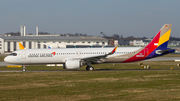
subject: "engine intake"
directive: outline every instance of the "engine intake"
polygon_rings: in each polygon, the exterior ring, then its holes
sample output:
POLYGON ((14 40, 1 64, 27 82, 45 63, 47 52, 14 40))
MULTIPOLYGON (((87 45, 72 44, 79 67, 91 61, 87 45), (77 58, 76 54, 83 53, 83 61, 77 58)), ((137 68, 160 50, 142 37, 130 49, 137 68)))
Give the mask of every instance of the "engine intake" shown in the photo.
POLYGON ((68 60, 66 60, 64 65, 63 63, 63 68, 66 69, 78 69, 83 66, 83 64, 80 60, 76 60, 70 59, 68 60))

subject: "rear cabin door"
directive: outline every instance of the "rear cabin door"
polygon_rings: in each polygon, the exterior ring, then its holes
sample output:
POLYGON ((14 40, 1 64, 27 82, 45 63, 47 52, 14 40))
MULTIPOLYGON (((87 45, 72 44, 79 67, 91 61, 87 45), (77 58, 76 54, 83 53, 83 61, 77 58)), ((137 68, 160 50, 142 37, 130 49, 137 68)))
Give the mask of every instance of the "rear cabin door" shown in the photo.
POLYGON ((21 52, 21 57, 22 59, 26 59, 26 51, 24 50, 22 51, 21 52))
POLYGON ((144 56, 147 57, 148 55, 148 48, 145 48, 144 51, 144 56))

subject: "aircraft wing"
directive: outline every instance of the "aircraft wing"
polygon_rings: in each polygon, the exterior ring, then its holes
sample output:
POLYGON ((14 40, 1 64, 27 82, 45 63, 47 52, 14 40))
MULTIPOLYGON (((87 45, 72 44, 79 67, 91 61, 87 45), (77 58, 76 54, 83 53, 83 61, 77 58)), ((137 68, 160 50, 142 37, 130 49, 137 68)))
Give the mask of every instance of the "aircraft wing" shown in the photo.
POLYGON ((102 55, 92 56, 81 58, 79 59, 86 61, 86 62, 90 61, 94 63, 98 63, 98 61, 101 62, 101 59, 108 59, 106 57, 109 55, 114 54, 117 48, 117 45, 112 51, 107 54, 102 55))

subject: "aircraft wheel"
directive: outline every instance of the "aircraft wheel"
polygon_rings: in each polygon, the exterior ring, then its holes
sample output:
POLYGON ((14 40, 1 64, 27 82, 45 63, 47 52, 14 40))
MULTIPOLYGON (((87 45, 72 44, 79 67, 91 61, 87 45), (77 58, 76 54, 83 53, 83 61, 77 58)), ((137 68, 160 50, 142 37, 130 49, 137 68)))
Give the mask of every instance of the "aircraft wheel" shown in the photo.
POLYGON ((89 66, 88 67, 87 65, 86 70, 89 71, 89 66))
POLYGON ((87 66, 86 69, 88 71, 93 71, 95 69, 91 66, 87 66))
POLYGON ((94 69, 91 65, 89 68, 90 71, 93 71, 94 69))

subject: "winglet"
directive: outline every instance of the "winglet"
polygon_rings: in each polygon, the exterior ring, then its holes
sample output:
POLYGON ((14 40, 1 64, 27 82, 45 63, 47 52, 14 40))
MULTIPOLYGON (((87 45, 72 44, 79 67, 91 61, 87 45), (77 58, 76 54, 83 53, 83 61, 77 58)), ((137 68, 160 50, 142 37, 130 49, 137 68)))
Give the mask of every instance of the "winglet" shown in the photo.
POLYGON ((25 49, 23 45, 19 42, 19 46, 20 50, 25 49))
POLYGON ((118 46, 116 46, 112 51, 111 53, 113 54, 113 52, 114 54, 118 46))

